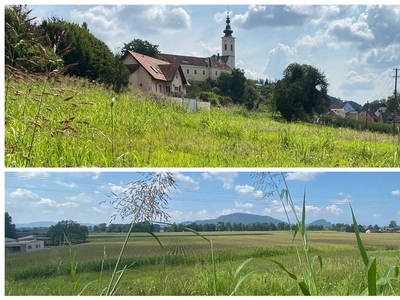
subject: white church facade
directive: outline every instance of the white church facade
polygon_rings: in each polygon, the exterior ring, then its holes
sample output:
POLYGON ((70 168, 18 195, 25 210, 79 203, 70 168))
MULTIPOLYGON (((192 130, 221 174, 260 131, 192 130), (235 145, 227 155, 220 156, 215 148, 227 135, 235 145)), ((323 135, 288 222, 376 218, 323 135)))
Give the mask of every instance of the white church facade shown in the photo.
POLYGON ((233 32, 230 26, 229 12, 226 19, 226 29, 223 31, 224 35, 221 40, 222 55, 217 54, 210 57, 199 57, 169 54, 162 53, 157 59, 134 52, 128 51, 123 58, 124 63, 130 71, 129 84, 134 87, 139 89, 144 92, 154 92, 164 94, 175 92, 186 94, 186 87, 190 85, 189 80, 196 82, 204 82, 209 78, 215 80, 224 72, 231 72, 235 65, 235 39, 232 35, 233 32))

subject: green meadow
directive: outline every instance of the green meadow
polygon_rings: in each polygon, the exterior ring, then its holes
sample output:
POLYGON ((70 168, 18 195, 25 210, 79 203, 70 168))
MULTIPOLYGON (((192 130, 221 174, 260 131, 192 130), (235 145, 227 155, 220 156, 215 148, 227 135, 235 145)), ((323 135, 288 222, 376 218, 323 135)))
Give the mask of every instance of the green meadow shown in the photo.
POLYGON ((250 112, 240 107, 221 108, 213 107, 208 111, 189 113, 183 108, 153 95, 144 96, 132 90, 118 95, 100 85, 92 84, 83 80, 64 77, 49 80, 26 78, 5 81, 5 167, 12 167, 400 167, 399 153, 400 147, 399 136, 305 123, 285 123, 277 120, 268 113, 250 112))
MULTIPOLYGON (((51 248, 35 252, 9 255, 5 256, 5 295, 101 295, 108 284, 125 237, 125 234, 107 233, 105 234, 91 234, 88 243, 77 245, 51 248)), ((115 295, 214 295, 213 274, 210 246, 202 237, 190 232, 180 233, 160 233, 156 234, 164 248, 163 252, 157 241, 147 233, 136 233, 131 235, 121 262, 120 269, 127 266, 115 295)), ((302 295, 295 281, 268 259, 273 259, 282 263, 292 273, 301 276, 304 267, 301 254, 298 258, 295 244, 301 249, 301 239, 297 237, 293 242, 290 232, 205 232, 201 234, 213 242, 216 272, 216 295, 231 295, 243 274, 252 270, 262 270, 246 278, 236 290, 235 295, 302 295), (236 274, 238 267, 248 258, 254 258, 236 274)), ((357 246, 355 233, 323 232, 308 232, 311 255, 320 255, 322 259, 322 268, 315 266, 315 276, 321 295, 329 296, 342 295, 360 295, 367 287, 365 268, 357 246)), ((380 233, 376 234, 360 234, 369 256, 375 256, 377 261, 377 276, 381 277, 389 265, 400 265, 400 239, 397 233, 380 233)), ((383 295, 400 295, 400 281, 393 279, 383 295)))

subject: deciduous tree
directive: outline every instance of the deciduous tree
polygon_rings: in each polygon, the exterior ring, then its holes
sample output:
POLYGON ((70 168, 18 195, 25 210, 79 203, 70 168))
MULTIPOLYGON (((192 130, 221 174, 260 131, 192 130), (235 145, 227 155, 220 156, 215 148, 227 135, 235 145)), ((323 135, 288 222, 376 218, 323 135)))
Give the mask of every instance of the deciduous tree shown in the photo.
POLYGON ((277 109, 285 120, 289 121, 296 120, 303 120, 314 115, 323 113, 329 105, 329 99, 327 93, 328 82, 324 74, 320 71, 312 66, 304 64, 292 63, 283 71, 283 78, 276 83, 274 95, 277 109))
POLYGON ((9 212, 5 212, 5 237, 7 238, 11 238, 16 239, 17 237, 16 227, 15 224, 12 223, 12 217, 7 213, 9 212))

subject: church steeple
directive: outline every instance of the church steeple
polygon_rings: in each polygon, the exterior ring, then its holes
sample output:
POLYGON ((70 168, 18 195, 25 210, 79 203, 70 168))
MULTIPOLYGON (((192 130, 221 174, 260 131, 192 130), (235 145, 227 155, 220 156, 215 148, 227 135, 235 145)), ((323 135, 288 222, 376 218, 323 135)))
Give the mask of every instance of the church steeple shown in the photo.
POLYGON ((226 25, 226 27, 224 31, 223 32, 225 33, 225 37, 232 36, 233 30, 231 30, 230 24, 229 9, 227 12, 226 25))
POLYGON ((235 39, 232 35, 233 31, 231 28, 230 23, 229 9, 228 7, 226 22, 226 27, 224 31, 223 31, 225 35, 221 38, 222 40, 222 58, 223 60, 231 69, 235 68, 235 39))

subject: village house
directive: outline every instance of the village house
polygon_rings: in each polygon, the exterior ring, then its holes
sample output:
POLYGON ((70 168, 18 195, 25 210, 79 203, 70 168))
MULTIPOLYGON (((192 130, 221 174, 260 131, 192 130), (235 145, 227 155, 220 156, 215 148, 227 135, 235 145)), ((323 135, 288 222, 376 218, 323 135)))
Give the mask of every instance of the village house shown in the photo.
POLYGON ((215 80, 224 72, 231 72, 235 65, 235 39, 232 35, 233 31, 230 26, 229 12, 226 19, 226 26, 224 32, 225 35, 221 38, 222 42, 222 55, 217 54, 210 57, 198 57, 169 54, 161 54, 158 59, 141 54, 129 50, 123 57, 123 62, 127 67, 130 72, 129 81, 130 85, 144 92, 154 92, 162 94, 179 93, 184 95, 189 84, 188 80, 199 82, 204 82, 209 78, 215 80))
POLYGON ((359 114, 358 119, 361 121, 370 122, 374 122, 387 123, 387 118, 388 116, 386 110, 387 110, 387 106, 383 103, 375 103, 371 104, 367 104, 359 114))
POLYGON ((346 101, 340 104, 332 105, 331 105, 327 115, 330 116, 345 118, 356 120, 358 119, 358 114, 354 107, 352 106, 350 102, 346 101))

